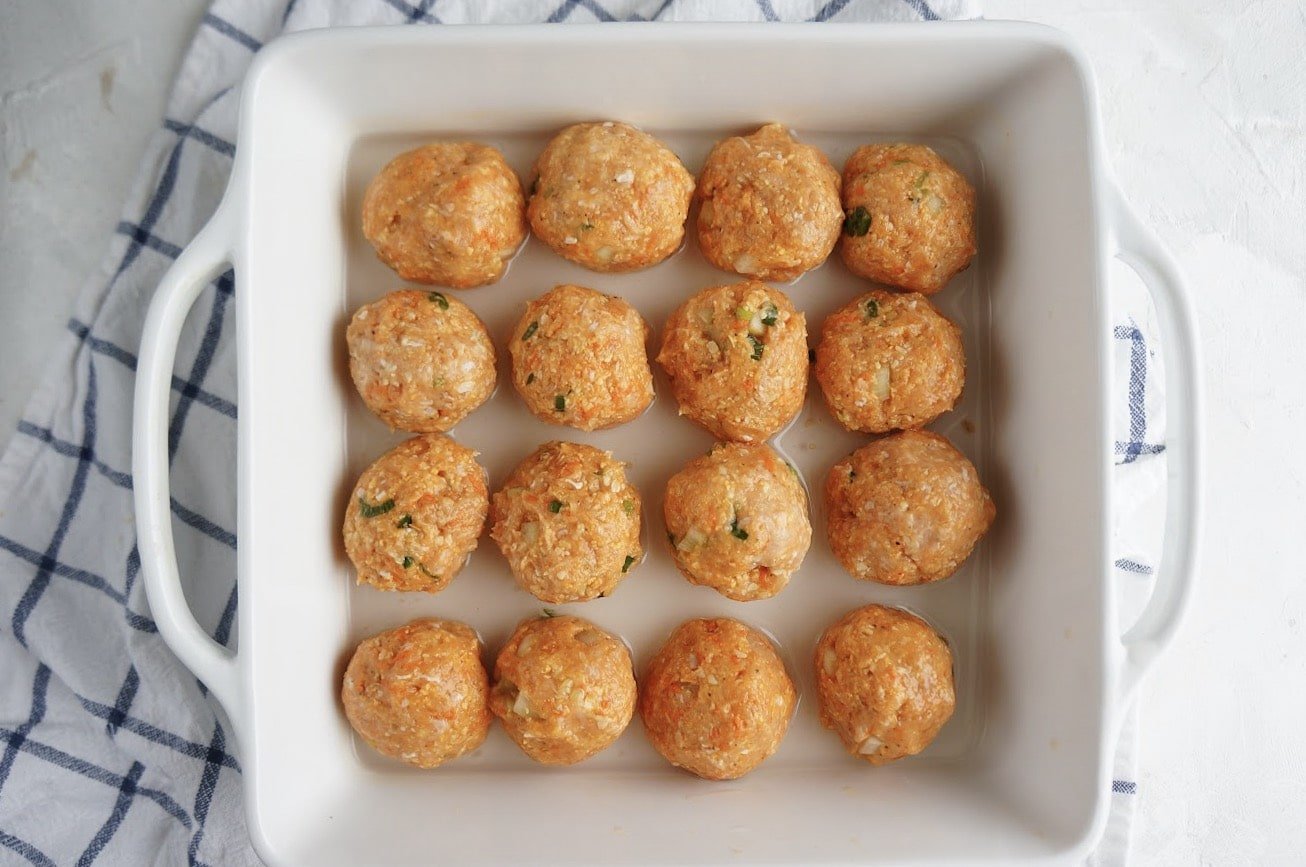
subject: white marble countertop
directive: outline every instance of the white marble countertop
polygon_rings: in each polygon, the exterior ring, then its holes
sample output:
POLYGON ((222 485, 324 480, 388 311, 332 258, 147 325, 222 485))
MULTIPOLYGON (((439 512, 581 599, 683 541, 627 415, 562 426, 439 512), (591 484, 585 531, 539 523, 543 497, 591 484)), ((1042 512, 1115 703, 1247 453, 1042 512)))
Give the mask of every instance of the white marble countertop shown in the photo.
MULTIPOLYGON (((1097 69, 1108 152, 1120 184, 1141 215, 1173 250, 1188 274, 1203 333, 1208 394, 1209 503, 1199 592, 1179 639, 1143 689, 1139 819, 1133 847, 1138 863, 1299 863, 1306 858, 1306 824, 1301 819, 1306 790, 1306 603, 1306 451, 1295 440, 1306 427, 1306 156, 1306 5, 1293 1, 1249 3, 1232 0, 1107 0, 987 0, 987 17, 1036 20, 1062 28, 1078 38, 1097 69)), ((0 443, 6 442, 43 366, 43 348, 62 331, 74 297, 101 257, 148 135, 157 127, 173 70, 207 3, 202 0, 20 0, 0 5, 0 443)))

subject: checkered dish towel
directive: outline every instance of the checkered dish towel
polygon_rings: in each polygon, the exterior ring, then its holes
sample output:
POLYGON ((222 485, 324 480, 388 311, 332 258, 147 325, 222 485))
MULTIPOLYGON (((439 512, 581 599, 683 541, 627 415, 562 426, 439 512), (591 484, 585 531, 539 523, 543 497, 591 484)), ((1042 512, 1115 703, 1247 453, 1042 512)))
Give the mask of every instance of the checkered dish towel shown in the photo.
MULTIPOLYGON (((0 465, 0 648, 4 651, 0 698, 0 862, 39 864, 258 864, 247 837, 242 807, 241 766, 225 716, 162 643, 142 588, 131 493, 131 413, 136 355, 146 306, 166 269, 212 213, 224 189, 234 150, 239 84, 254 52, 283 30, 361 24, 635 20, 910 20, 977 16, 973 3, 962 0, 533 0, 518 3, 464 0, 216 0, 203 22, 181 68, 162 129, 155 135, 100 272, 93 276, 0 465)), ((188 596, 199 621, 225 646, 234 642, 236 370, 231 301, 237 286, 230 271, 207 288, 191 315, 177 357, 169 443, 180 571, 194 580, 188 596)), ((1123 529, 1117 532, 1117 580, 1126 617, 1149 590, 1154 547, 1125 537, 1164 479, 1161 408, 1148 307, 1141 297, 1117 298, 1117 505, 1123 529)), ((1135 794, 1134 725, 1130 720, 1118 754, 1111 823, 1095 859, 1102 864, 1125 861, 1135 794)))

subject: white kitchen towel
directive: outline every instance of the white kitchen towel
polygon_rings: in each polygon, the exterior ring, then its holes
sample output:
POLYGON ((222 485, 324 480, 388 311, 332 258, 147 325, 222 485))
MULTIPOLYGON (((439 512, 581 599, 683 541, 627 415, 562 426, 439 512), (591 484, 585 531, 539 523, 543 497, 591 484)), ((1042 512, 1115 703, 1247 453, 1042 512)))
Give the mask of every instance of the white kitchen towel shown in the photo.
MULTIPOLYGON (((964 0, 552 0, 525 2, 450 0, 216 0, 185 57, 160 131, 155 135, 100 270, 88 283, 64 339, 50 349, 48 377, 35 394, 0 465, 0 640, 4 672, 0 685, 0 862, 46 864, 256 864, 242 814, 241 767, 225 717, 160 640, 141 586, 131 498, 130 449, 134 369, 145 307, 164 272, 214 209, 224 187, 234 151, 239 82, 255 51, 283 30, 358 24, 643 20, 912 20, 976 16, 976 7, 964 0)), ((231 302, 240 280, 228 272, 206 289, 187 324, 175 367, 170 441, 178 554, 183 574, 195 578, 189 597, 198 618, 223 645, 235 643, 235 461, 236 373, 231 302)), ((1141 298, 1121 298, 1117 314, 1117 506, 1122 517, 1134 521, 1163 479, 1163 441, 1152 326, 1141 298)), ((1136 786, 1131 733, 1122 744, 1113 791, 1116 809, 1096 860, 1107 865, 1125 861, 1136 786)), ((1146 596, 1154 557, 1147 543, 1121 527, 1116 575, 1124 605, 1146 596)))

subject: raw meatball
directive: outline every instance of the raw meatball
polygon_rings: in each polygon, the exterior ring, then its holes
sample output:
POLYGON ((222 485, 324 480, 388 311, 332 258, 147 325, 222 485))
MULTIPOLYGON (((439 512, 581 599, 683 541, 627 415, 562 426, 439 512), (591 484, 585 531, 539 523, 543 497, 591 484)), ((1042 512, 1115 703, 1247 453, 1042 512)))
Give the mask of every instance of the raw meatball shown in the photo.
POLYGON ((960 328, 938 312, 925 296, 916 293, 898 294, 874 290, 830 315, 824 323, 821 340, 816 350, 815 372, 832 415, 849 430, 878 433, 924 426, 954 406, 964 386, 965 360, 960 328))
POLYGON ((727 618, 687 620, 672 633, 650 664, 640 692, 640 711, 650 743, 670 762, 703 778, 715 780, 737 779, 753 770, 777 750, 787 730, 797 699, 796 690, 773 646, 763 634, 741 622, 727 618))
POLYGON ((424 768, 433 768, 479 747, 486 737, 490 723, 487 675, 480 658, 480 645, 476 633, 464 623, 423 618, 365 639, 356 649, 345 672, 341 696, 347 718, 360 737, 378 752, 424 768))
POLYGON ((356 310, 346 331, 351 376, 366 405, 391 428, 417 432, 444 432, 451 428, 490 397, 496 382, 494 346, 482 321, 463 303, 437 292, 401 290, 356 310))
POLYGON ((436 142, 405 153, 388 163, 369 185, 363 200, 363 231, 381 260, 406 280, 462 288, 480 286, 498 281, 526 236, 525 203, 520 181, 496 148, 471 142, 436 142))
POLYGON ((766 124, 751 135, 727 138, 715 144, 702 169, 696 194, 701 203, 697 224, 699 245, 706 259, 718 268, 765 280, 788 281, 822 264, 835 246, 844 217, 840 202, 841 179, 824 154, 815 147, 795 141, 789 130, 779 123, 766 124))
POLYGON ((530 619, 519 624, 497 659, 489 707, 511 737, 529 758, 546 765, 572 765, 596 754, 615 742, 631 721, 636 703, 636 683, 629 651, 621 640, 584 619, 564 615, 530 619))
POLYGON ((658 361, 669 376, 681 413, 722 439, 748 442, 767 439, 785 426, 802 407, 808 378, 807 334, 804 314, 796 311, 785 294, 762 283, 752 281, 704 289, 681 305, 668 320, 658 361))
POLYGON ((428 434, 411 438, 380 457, 362 475, 351 493, 343 528, 345 548, 358 573, 358 581, 385 590, 438 592, 448 585, 475 548, 489 508, 485 472, 475 459, 476 452, 440 435, 428 434))
POLYGON ((640 537, 641 503, 638 491, 626 480, 625 465, 610 453, 588 445, 556 441, 545 444, 520 463, 493 497, 490 536, 498 544, 520 586, 545 602, 562 603, 582 601, 609 594, 643 556, 640 537))
POLYGON ((894 585, 920 584, 945 579, 956 571, 991 524, 996 510, 972 463, 940 435, 926 431, 902 431, 858 449, 831 469, 826 486, 828 540, 835 555, 854 578, 894 585))
POLYGON ((528 206, 530 224, 535 234, 559 255, 589 269, 606 272, 632 271, 654 265, 675 252, 681 243, 695 181, 674 153, 657 139, 625 123, 609 122, 576 124, 561 131, 548 144, 534 165, 537 177, 528 206))
POLYGON ((691 583, 711 587, 732 600, 745 601, 769 598, 781 591, 802 562, 812 539, 806 497, 795 470, 764 444, 718 444, 706 455, 695 459, 668 481, 664 501, 664 515, 675 564, 691 583))
POLYGON ((825 631, 815 649, 816 682, 821 723, 837 733, 850 753, 877 766, 920 752, 931 743, 954 711, 955 703, 951 653, 946 643, 925 621, 900 609, 871 605, 852 611, 825 631))
POLYGON ((843 226, 842 258, 851 271, 870 280, 930 295, 942 289, 954 275, 968 266, 976 251, 974 220, 975 192, 965 178, 927 146, 906 144, 861 146, 846 162, 843 178, 843 204, 846 216, 843 226))
POLYGON ((514 385, 532 413, 543 421, 590 431, 624 423, 642 414, 655 396, 645 346, 649 328, 637 311, 624 300, 575 285, 561 285, 528 304, 509 341, 514 385))

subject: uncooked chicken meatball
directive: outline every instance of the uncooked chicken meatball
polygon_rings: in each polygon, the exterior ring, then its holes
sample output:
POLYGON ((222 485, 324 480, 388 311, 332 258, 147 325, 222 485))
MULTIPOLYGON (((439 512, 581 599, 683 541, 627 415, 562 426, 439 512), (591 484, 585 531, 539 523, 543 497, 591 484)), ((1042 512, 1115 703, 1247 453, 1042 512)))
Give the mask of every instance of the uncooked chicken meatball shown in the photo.
POLYGON ((480 657, 480 642, 474 630, 462 623, 424 618, 370 637, 357 647, 346 669, 341 695, 345 713, 355 732, 376 751, 423 768, 433 768, 478 748, 486 737, 491 717, 487 708, 488 678, 480 657))
POLYGON ((843 202, 845 213, 841 251, 844 262, 851 271, 872 281, 930 295, 942 289, 954 275, 968 266, 976 252, 975 227, 975 192, 967 180, 928 146, 910 144, 880 144, 861 147, 846 162, 843 177, 843 202))
POLYGON ((645 346, 648 327, 637 311, 624 300, 575 285, 560 285, 528 304, 509 341, 514 386, 532 413, 543 421, 589 431, 621 424, 639 416, 654 399, 653 383, 645 346))
POLYGON ((588 445, 565 442, 549 442, 519 463, 492 500, 491 535, 502 551, 521 587, 547 603, 580 602, 610 593, 642 559, 640 495, 626 479, 625 465, 610 453, 588 445))
POLYGON ((480 319, 462 302, 438 292, 400 290, 356 310, 347 329, 350 374, 367 407, 391 428, 415 432, 446 432, 484 402, 493 392, 496 380, 495 353, 489 334, 480 319))
POLYGON ((786 282, 824 263, 836 243, 844 217, 840 202, 841 177, 819 149, 796 141, 788 128, 771 122, 750 135, 726 138, 715 145, 706 159, 695 194, 701 204, 697 222, 699 246, 707 260, 718 268, 763 280, 786 282))
POLYGON ((696 458, 668 481, 664 501, 664 517, 676 565, 690 582, 712 588, 738 602, 768 598, 780 592, 803 561, 811 540, 806 495, 795 470, 767 445, 726 443, 716 445, 707 455, 696 458))
POLYGON ((943 639, 924 620, 900 609, 871 605, 852 611, 825 631, 815 649, 816 683, 821 723, 838 735, 848 752, 876 766, 919 753, 932 742, 953 713, 955 702, 951 652, 943 639))
POLYGON ((669 318, 657 360, 669 377, 681 413, 722 439, 747 442, 765 440, 782 429, 802 408, 808 377, 807 335, 804 314, 796 311, 785 294, 758 281, 706 288, 683 303, 669 318))
POLYGON ((485 473, 475 459, 475 452, 442 435, 428 434, 411 438, 380 457, 361 476, 351 492, 343 528, 345 548, 358 573, 358 581, 385 590, 438 592, 448 585, 475 548, 488 511, 488 496, 485 473))
POLYGON ((680 247, 694 186, 693 178, 672 151, 652 136, 627 124, 608 121, 571 125, 557 134, 540 154, 535 167, 537 176, 528 205, 529 222, 535 234, 562 257, 595 271, 618 272, 642 269, 664 260, 680 247))
POLYGON ((532 759, 545 765, 571 765, 588 758, 608 747, 621 735, 633 717, 636 701, 636 683, 629 651, 621 640, 586 620, 572 616, 560 615, 528 619, 518 626, 497 658, 489 707, 521 750, 532 759))
POLYGON ((928 431, 904 431, 867 444, 836 464, 829 472, 826 485, 828 539, 834 555, 854 578, 893 585, 921 584, 947 578, 958 569, 987 530, 995 515, 995 508, 974 467, 946 438, 928 431))
POLYGON ((815 372, 832 415, 848 430, 877 433, 924 426, 954 406, 964 387, 965 361, 960 328, 938 312, 925 296, 915 293, 899 294, 876 290, 859 298, 826 318, 816 351, 815 372))
POLYGON ((688 620, 672 633, 650 664, 641 686, 639 708, 650 743, 672 764, 711 781, 736 779, 755 769, 777 750, 786 732, 797 701, 796 690, 771 642, 760 632, 736 620, 725 618, 688 620))
POLYGON ((468 289, 498 281, 526 237, 525 201, 520 181, 496 148, 472 142, 435 142, 400 155, 386 165, 367 187, 362 207, 363 231, 381 260, 405 280, 468 289))

